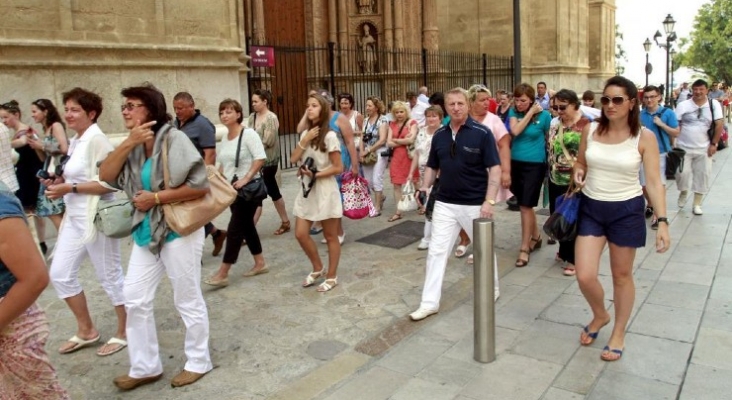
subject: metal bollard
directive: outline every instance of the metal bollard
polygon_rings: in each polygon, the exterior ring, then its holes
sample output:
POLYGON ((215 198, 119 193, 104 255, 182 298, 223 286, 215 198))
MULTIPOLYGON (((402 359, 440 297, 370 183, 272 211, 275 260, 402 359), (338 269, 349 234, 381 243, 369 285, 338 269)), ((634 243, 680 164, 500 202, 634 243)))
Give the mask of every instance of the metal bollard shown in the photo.
POLYGON ((496 357, 495 332, 495 310, 494 287, 494 220, 485 218, 478 218, 473 221, 474 285, 474 359, 479 362, 488 363, 495 361, 496 357))

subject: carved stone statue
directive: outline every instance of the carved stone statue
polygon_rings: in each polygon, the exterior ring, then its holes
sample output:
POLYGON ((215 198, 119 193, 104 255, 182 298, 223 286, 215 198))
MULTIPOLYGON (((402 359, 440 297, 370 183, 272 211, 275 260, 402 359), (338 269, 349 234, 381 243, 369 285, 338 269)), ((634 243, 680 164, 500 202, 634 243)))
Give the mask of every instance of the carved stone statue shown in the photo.
POLYGON ((360 50, 360 62, 363 72, 375 72, 377 62, 376 47, 376 39, 371 34, 371 29, 369 25, 365 24, 363 27, 363 36, 357 40, 360 50))
POLYGON ((374 14, 375 12, 375 0, 357 0, 358 10, 359 10, 359 14, 374 14))

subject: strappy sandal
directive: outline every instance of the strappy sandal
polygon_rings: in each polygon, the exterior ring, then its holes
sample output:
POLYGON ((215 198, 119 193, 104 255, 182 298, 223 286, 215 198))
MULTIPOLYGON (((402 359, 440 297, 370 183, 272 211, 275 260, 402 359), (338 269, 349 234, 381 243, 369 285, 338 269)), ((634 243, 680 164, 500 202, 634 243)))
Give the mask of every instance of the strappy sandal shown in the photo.
POLYGON ((306 278, 304 283, 303 281, 302 287, 309 287, 313 285, 316 281, 316 280, 320 278, 325 274, 325 270, 324 269, 320 271, 315 272, 317 271, 311 272, 306 278))
POLYGON ((531 240, 530 252, 532 252, 536 250, 541 248, 543 243, 543 239, 541 235, 540 234, 537 238, 533 238, 533 237, 529 240, 531 240))
POLYGON ((326 292, 331 290, 337 286, 338 285, 337 278, 338 277, 330 279, 326 279, 323 283, 320 284, 316 290, 319 292, 326 292))
POLYGON ((274 233, 274 235, 281 235, 285 233, 290 231, 291 227, 291 225, 290 221, 285 221, 287 222, 282 222, 280 226, 274 233))
POLYGON ((402 219, 402 216, 399 214, 395 214, 387 220, 389 221, 387 222, 393 222, 402 219))
POLYGON ((520 254, 523 253, 527 255, 527 260, 524 260, 520 258, 517 258, 515 265, 517 267, 524 267, 529 264, 530 256, 530 251, 527 249, 520 249, 520 254))

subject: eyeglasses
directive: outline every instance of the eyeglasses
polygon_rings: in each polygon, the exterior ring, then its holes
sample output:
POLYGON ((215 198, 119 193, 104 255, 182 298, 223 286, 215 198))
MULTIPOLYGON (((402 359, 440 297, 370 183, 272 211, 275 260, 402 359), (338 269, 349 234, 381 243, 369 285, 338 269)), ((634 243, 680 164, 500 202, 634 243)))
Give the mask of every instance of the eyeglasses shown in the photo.
POLYGON ((643 99, 646 100, 654 99, 658 97, 657 95, 650 95, 648 96, 644 96, 643 99))
POLYGON ((601 105, 605 106, 609 105, 611 101, 614 105, 621 106, 624 102, 629 100, 628 98, 621 96, 613 96, 612 98, 607 96, 602 96, 600 99, 601 105))
POLYGON ((568 106, 566 105, 562 105, 558 106, 552 106, 551 108, 555 111, 564 111, 566 110, 568 106))
POLYGON ((144 107, 146 106, 143 104, 139 104, 128 103, 121 105, 120 110, 121 108, 121 112, 122 112, 126 111, 124 110, 131 111, 135 108, 144 107))

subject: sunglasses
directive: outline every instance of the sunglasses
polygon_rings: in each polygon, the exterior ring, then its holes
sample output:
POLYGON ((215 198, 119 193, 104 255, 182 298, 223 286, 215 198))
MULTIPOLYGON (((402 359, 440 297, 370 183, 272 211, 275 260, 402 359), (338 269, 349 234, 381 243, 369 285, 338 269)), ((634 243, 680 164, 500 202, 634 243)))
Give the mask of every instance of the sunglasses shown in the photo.
POLYGON ((568 106, 566 105, 561 105, 557 106, 552 106, 551 108, 555 111, 564 111, 566 110, 568 106))
POLYGON ((122 112, 126 111, 124 110, 131 111, 135 108, 140 107, 145 107, 145 105, 143 104, 138 104, 129 103, 125 104, 122 104, 120 108, 122 112))
POLYGON ((700 106, 697 110, 697 118, 698 120, 701 119, 703 110, 702 106, 701 108, 700 106))
POLYGON ((624 102, 629 100, 629 99, 623 96, 613 96, 612 98, 607 96, 602 96, 600 99, 601 105, 605 106, 609 105, 611 101, 614 105, 615 105, 619 106, 623 104, 624 104, 624 102))

